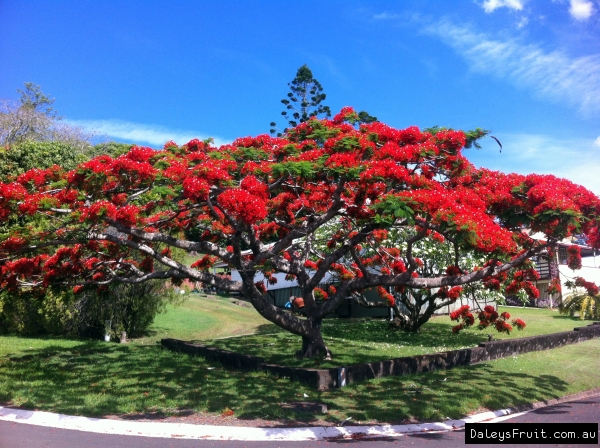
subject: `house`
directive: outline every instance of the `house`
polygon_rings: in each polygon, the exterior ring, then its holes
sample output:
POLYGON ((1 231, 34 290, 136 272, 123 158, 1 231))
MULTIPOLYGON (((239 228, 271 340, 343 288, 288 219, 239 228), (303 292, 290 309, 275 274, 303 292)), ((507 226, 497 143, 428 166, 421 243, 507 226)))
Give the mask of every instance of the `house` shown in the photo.
MULTIPOLYGON (((274 306, 283 307, 289 302, 291 296, 301 296, 302 293, 295 280, 287 280, 285 273, 278 272, 272 274, 278 281, 274 284, 268 284, 265 280, 265 286, 267 290, 267 294, 271 299, 274 306)), ((385 317, 389 316, 389 308, 367 308, 360 305, 349 298, 337 308, 335 313, 337 317, 385 317)), ((367 291, 368 300, 380 300, 375 291, 367 291)), ((237 271, 233 270, 231 274, 232 281, 241 281, 241 277, 237 271)), ((330 282, 331 276, 328 272, 324 278, 322 284, 324 285, 330 282)), ((263 274, 257 273, 255 279, 256 282, 264 280, 263 274)))
MULTIPOLYGON (((552 307, 557 305, 562 301, 562 297, 568 294, 568 289, 565 282, 572 281, 577 277, 581 277, 600 286, 600 251, 594 249, 573 238, 560 241, 553 259, 550 259, 547 252, 533 259, 540 277, 537 282, 537 287, 541 293, 537 303, 543 306, 552 307), (573 270, 569 268, 568 263, 569 254, 567 249, 571 246, 576 246, 580 249, 582 267, 578 270, 573 270), (561 284, 562 293, 550 294, 547 291, 548 287, 553 279, 559 279, 561 284)), ((531 238, 538 239, 542 239, 541 234, 534 234, 531 238)))
MULTIPOLYGON (((274 306, 283 307, 289 302, 291 296, 301 296, 301 290, 298 286, 295 280, 287 280, 285 273, 280 272, 272 274, 278 281, 274 284, 269 284, 265 281, 264 283, 267 290, 267 294, 271 299, 274 306)), ((377 307, 368 308, 363 306, 349 296, 335 311, 336 317, 349 317, 353 318, 368 317, 392 317, 391 308, 387 307, 383 308, 377 307)), ((474 300, 465 297, 457 300, 456 302, 436 311, 434 315, 447 315, 464 305, 468 305, 473 309, 477 309, 493 303, 494 301, 480 300, 476 304, 474 300)), ((382 300, 374 289, 369 289, 365 292, 365 296, 368 301, 380 301, 382 300)), ((241 277, 237 271, 233 269, 231 276, 231 281, 241 281, 241 277)), ((330 283, 331 276, 328 272, 324 278, 322 284, 324 286, 330 283)), ((261 273, 257 273, 255 279, 256 283, 257 282, 265 279, 261 273)))

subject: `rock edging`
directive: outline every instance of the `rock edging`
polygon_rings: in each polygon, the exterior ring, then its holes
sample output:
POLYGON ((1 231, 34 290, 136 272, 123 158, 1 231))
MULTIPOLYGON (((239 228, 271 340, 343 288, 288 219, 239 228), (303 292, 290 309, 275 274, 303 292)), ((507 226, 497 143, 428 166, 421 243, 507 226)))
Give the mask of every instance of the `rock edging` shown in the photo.
POLYGON ((265 363, 263 358, 229 351, 169 338, 160 340, 165 349, 202 357, 219 362, 225 366, 241 371, 263 370, 281 377, 288 377, 306 384, 319 390, 328 390, 356 382, 393 375, 404 375, 429 372, 437 370, 469 365, 528 352, 546 350, 589 340, 600 336, 600 321, 590 325, 569 331, 509 340, 499 340, 481 343, 476 347, 431 354, 413 356, 325 369, 314 369, 276 365, 265 363))

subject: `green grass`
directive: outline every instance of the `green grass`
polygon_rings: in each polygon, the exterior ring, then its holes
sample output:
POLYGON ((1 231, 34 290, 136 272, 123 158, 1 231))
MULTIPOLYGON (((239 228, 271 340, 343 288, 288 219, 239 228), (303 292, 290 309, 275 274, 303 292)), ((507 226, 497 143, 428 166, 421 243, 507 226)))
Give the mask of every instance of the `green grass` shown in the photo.
MULTIPOLYGON (((0 402, 7 405, 78 415, 96 416, 119 415, 135 418, 141 414, 171 415, 189 412, 220 414, 231 408, 239 419, 286 419, 316 423, 335 422, 351 417, 353 422, 372 423, 439 420, 455 418, 487 408, 494 409, 553 398, 594 388, 600 384, 600 339, 547 351, 531 353, 466 367, 426 374, 386 378, 353 384, 345 388, 321 392, 285 378, 278 378, 263 372, 235 372, 203 359, 162 350, 156 341, 165 336, 187 339, 206 339, 256 331, 272 331, 273 327, 260 318, 254 310, 233 304, 230 299, 208 299, 193 295, 190 300, 158 317, 150 335, 129 344, 121 344, 53 338, 0 337, 0 402), (327 403, 330 412, 322 416, 298 414, 282 409, 280 403, 315 399, 327 403)), ((342 325, 332 327, 333 337, 344 341, 336 354, 341 358, 355 344, 366 344, 368 335, 379 346, 371 348, 372 358, 393 337, 415 347, 448 347, 453 340, 446 328, 448 317, 433 321, 432 328, 419 335, 408 336, 393 332, 389 337, 387 327, 377 327, 378 321, 356 322, 359 332, 342 325)), ((528 321, 528 328, 514 337, 567 330, 587 323, 548 311, 511 309, 511 313, 528 321)), ((486 336, 474 331, 465 334, 459 344, 471 345, 486 336)), ((288 343, 293 351, 300 345, 297 337, 288 343)), ((280 340, 283 334, 271 335, 266 340, 280 340)), ((225 339, 220 341, 242 340, 246 338, 225 339)))
POLYGON ((498 360, 479 365, 426 374, 387 378, 354 384, 342 389, 320 392, 298 383, 261 372, 233 372, 200 358, 168 352, 155 345, 80 343, 48 341, 48 346, 21 350, 19 354, 0 358, 0 401, 13 406, 86 416, 127 415, 133 418, 139 414, 171 415, 182 411, 221 414, 226 408, 233 409, 237 418, 311 420, 319 418, 335 422, 350 417, 359 422, 400 422, 406 420, 438 420, 446 417, 455 418, 486 408, 499 408, 556 397, 597 387, 600 382, 600 367, 597 354, 600 349, 600 339, 580 344, 498 360), (327 404, 330 411, 326 416, 307 416, 282 410, 278 403, 316 399, 327 404))
POLYGON ((512 317, 519 317, 526 321, 527 326, 523 331, 514 330, 510 335, 498 333, 494 330, 481 331, 474 328, 467 329, 458 334, 452 334, 451 329, 455 324, 446 316, 435 317, 423 326, 420 334, 390 331, 388 322, 382 319, 365 320, 331 319, 323 322, 322 331, 326 343, 333 353, 333 361, 296 359, 294 354, 300 347, 300 340, 297 336, 281 331, 276 334, 247 336, 210 341, 210 345, 237 352, 263 357, 267 362, 285 365, 326 368, 401 357, 440 352, 476 346, 487 339, 491 331, 494 339, 518 338, 571 330, 575 327, 588 325, 591 321, 560 315, 555 311, 545 309, 501 308, 501 311, 508 311, 512 317))
POLYGON ((147 344, 156 342, 163 338, 171 338, 187 340, 199 340, 203 341, 217 338, 268 331, 275 326, 263 318, 247 303, 234 298, 227 298, 211 295, 207 296, 199 294, 189 294, 182 304, 176 306, 168 305, 166 313, 158 315, 144 338, 138 338, 135 342, 147 344))

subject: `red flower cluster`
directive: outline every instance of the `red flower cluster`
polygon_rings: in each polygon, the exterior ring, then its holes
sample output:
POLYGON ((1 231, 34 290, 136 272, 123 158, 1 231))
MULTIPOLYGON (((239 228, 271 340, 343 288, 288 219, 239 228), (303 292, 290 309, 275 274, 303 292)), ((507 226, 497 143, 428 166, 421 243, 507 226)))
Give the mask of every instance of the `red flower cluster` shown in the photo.
POLYGON ((393 296, 383 287, 379 285, 376 289, 376 290, 379 296, 385 300, 386 300, 389 305, 389 306, 393 306, 395 302, 395 300, 393 296))
POLYGON ((253 224, 264 219, 267 215, 267 211, 265 202, 257 196, 252 194, 245 190, 241 189, 228 189, 222 193, 217 197, 217 201, 220 206, 235 219, 243 222, 247 224, 253 224))
POLYGON ((329 297, 327 292, 321 288, 320 287, 316 287, 314 290, 314 294, 316 299, 321 300, 327 300, 329 297))
POLYGON ((254 284, 255 286, 261 294, 266 294, 267 290, 267 289, 263 281, 259 281, 254 284))
POLYGON ((556 278, 553 278, 550 282, 548 287, 546 291, 547 291, 547 293, 552 295, 557 294, 561 294, 562 290, 560 279, 556 278))
POLYGON ((541 294, 533 282, 539 279, 540 275, 534 268, 528 268, 530 269, 518 270, 513 273, 513 277, 511 283, 505 288, 505 292, 510 295, 515 295, 520 289, 524 290, 530 299, 537 299, 541 294))
POLYGON ((518 328, 520 330, 524 329, 526 327, 526 323, 522 320, 520 319, 516 319, 512 321, 512 324, 518 328))
POLYGON ((569 268, 573 270, 577 270, 581 269, 582 265, 581 253, 579 246, 572 245, 567 248, 568 257, 567 264, 569 268))
POLYGON ((462 270, 459 267, 455 266, 448 266, 446 270, 446 275, 450 276, 454 276, 462 274, 462 270))
POLYGON ((452 333, 457 333, 461 331, 461 330, 474 324, 474 316, 470 311, 470 307, 467 305, 463 305, 458 309, 451 313, 450 314, 450 319, 453 321, 461 321, 459 324, 452 328, 452 333))
POLYGON ((599 291, 599 288, 595 283, 587 281, 581 277, 577 277, 575 280, 575 285, 578 286, 583 287, 587 292, 590 296, 594 296, 598 295, 599 291))
MULTIPOLYGON (((496 331, 510 333, 514 327, 507 322, 511 315, 507 312, 503 312, 500 316, 493 306, 486 305, 483 310, 478 313, 478 317, 479 323, 478 327, 480 330, 492 327, 496 329, 496 331)), ((463 320, 460 324, 452 328, 453 333, 458 333, 463 329, 473 325, 474 323, 474 318, 468 305, 463 305, 462 307, 450 314, 451 320, 456 321, 463 320)), ((515 326, 521 331, 527 325, 520 319, 516 319, 511 322, 515 326)))
POLYGON ((449 287, 444 287, 440 288, 439 292, 441 298, 447 298, 454 302, 459 298, 463 290, 463 288, 459 286, 456 286, 449 289, 447 288, 449 287))

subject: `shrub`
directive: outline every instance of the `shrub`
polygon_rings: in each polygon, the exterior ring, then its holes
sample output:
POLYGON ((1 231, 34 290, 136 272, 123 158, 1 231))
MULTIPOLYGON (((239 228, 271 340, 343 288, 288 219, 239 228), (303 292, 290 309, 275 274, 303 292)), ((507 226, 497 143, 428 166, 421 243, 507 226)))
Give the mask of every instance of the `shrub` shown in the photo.
POLYGON ((600 319, 600 295, 595 295, 593 296, 586 293, 578 292, 574 292, 565 298, 559 308, 561 314, 573 316, 578 312, 580 320, 587 319, 600 319))
POLYGON ((167 303, 172 303, 181 299, 174 294, 173 289, 165 286, 164 282, 154 281, 141 284, 119 284, 111 285, 102 290, 85 290, 76 295, 71 289, 61 289, 47 290, 44 295, 30 291, 13 292, 3 291, 0 295, 0 332, 24 334, 49 334, 101 338, 105 331, 105 321, 111 321, 111 337, 117 339, 124 330, 131 337, 140 336, 149 326, 157 314, 164 311, 167 303))

